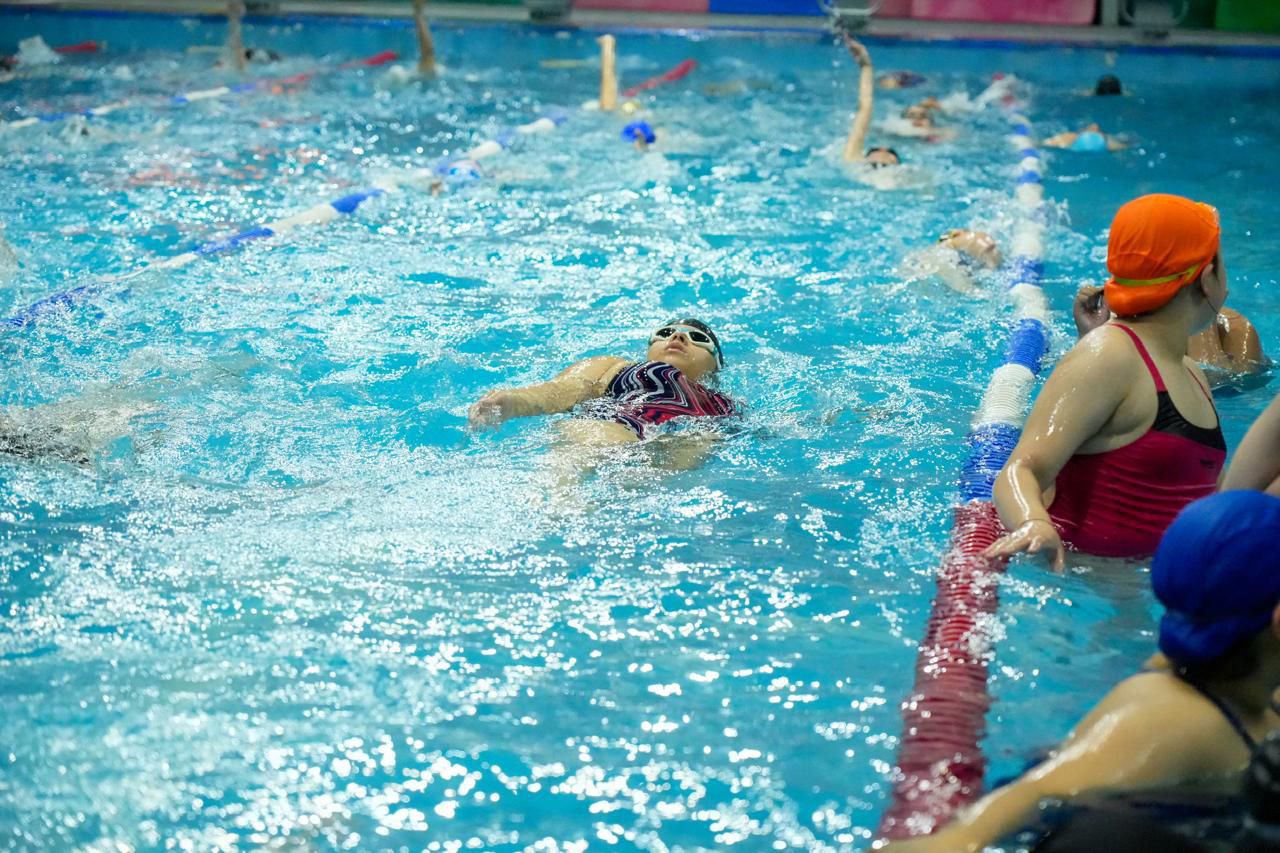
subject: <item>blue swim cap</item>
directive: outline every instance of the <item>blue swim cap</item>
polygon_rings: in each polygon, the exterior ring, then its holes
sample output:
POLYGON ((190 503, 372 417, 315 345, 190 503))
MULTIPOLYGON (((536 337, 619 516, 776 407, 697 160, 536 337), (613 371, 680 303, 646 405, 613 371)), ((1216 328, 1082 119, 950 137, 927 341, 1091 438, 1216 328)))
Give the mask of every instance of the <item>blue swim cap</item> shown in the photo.
POLYGON ((656 140, 656 134, 650 125, 646 122, 641 120, 630 123, 623 130, 621 135, 624 140, 629 141, 634 141, 641 138, 648 144, 653 144, 656 140))
POLYGON ((1257 491, 1227 491, 1193 502, 1180 513, 1161 539, 1152 566, 1153 591, 1167 610, 1159 625, 1159 648, 1174 663, 1190 664, 1213 660, 1228 651, 1233 645, 1262 631, 1270 623, 1273 611, 1280 603, 1280 499, 1257 491))
POLYGON ((1070 150, 1089 153, 1102 152, 1107 150, 1107 140, 1104 134, 1094 131, 1082 131, 1078 135, 1070 147, 1070 150))
POLYGON ((444 175, 454 181, 461 181, 476 180, 482 177, 481 167, 476 161, 469 159, 462 159, 449 164, 444 175))

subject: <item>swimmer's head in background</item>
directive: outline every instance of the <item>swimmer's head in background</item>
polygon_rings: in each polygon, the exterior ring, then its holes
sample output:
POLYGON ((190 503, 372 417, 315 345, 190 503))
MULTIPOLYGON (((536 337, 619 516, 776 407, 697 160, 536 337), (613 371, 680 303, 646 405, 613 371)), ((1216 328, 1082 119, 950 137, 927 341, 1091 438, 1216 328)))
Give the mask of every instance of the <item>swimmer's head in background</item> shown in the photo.
POLYGON ((877 81, 879 88, 892 90, 910 88, 921 85, 925 80, 923 76, 917 73, 909 71, 897 71, 881 75, 877 81))
POLYGON ((656 141, 656 134, 652 127, 645 121, 635 121, 626 125, 621 134, 622 138, 627 141, 634 142, 642 141, 646 144, 654 144, 656 141))
POLYGON ((989 233, 968 229, 950 229, 939 237, 938 243, 981 262, 991 269, 999 267, 1002 262, 1002 256, 996 241, 989 233))
POLYGON ((657 340, 668 337, 676 330, 684 331, 693 344, 710 352, 715 357, 717 368, 723 368, 725 361, 720 341, 714 331, 704 322, 695 318, 686 318, 669 321, 653 333, 650 338, 650 344, 657 340))
POLYGON ((915 127, 930 127, 933 123, 932 114, 930 108, 922 104, 914 104, 905 108, 900 114, 902 118, 908 121, 915 127))
POLYGON ((1271 623, 1280 601, 1280 498, 1253 491, 1227 491, 1193 502, 1181 512, 1166 532, 1158 548, 1151 569, 1154 593, 1166 609, 1159 626, 1159 648, 1175 664, 1191 666, 1217 660, 1244 642, 1253 639, 1271 623))
POLYGON ((874 147, 867 149, 864 158, 865 162, 873 168, 901 165, 901 159, 898 154, 893 148, 887 147, 874 147))
POLYGON ((1104 75, 1098 79, 1095 89, 1094 94, 1098 96, 1117 95, 1122 95, 1121 81, 1114 75, 1104 75))
POLYGON ((1139 315, 1160 309, 1170 302, 1182 288, 1197 281, 1204 270, 1218 256, 1221 231, 1216 208, 1183 197, 1165 194, 1149 194, 1126 203, 1117 212, 1110 230, 1107 265, 1112 277, 1105 285, 1105 298, 1112 311, 1122 317, 1139 315))

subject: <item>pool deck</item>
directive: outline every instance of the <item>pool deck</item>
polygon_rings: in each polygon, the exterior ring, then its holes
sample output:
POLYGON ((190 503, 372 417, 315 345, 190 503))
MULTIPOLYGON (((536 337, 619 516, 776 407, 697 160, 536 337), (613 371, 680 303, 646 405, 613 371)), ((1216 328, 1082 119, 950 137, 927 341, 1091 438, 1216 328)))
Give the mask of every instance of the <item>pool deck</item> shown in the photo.
MULTIPOLYGON (((1158 36, 1133 27, 1009 25, 971 22, 938 22, 876 17, 861 31, 867 36, 926 41, 973 40, 1101 46, 1185 47, 1252 47, 1280 49, 1280 35, 1223 32, 1214 30, 1173 30, 1158 36)), ((599 29, 703 30, 813 34, 830 30, 826 17, 806 16, 660 13, 575 8, 566 19, 541 23, 547 27, 599 29)), ((224 15, 224 0, 9 0, 0 3, 0 11, 106 11, 185 15, 224 15)), ((303 15, 410 19, 411 3, 368 0, 361 2, 283 0, 272 4, 272 15, 292 16, 303 15)), ((451 3, 428 5, 429 18, 442 21, 501 23, 527 23, 530 17, 523 6, 451 3)))

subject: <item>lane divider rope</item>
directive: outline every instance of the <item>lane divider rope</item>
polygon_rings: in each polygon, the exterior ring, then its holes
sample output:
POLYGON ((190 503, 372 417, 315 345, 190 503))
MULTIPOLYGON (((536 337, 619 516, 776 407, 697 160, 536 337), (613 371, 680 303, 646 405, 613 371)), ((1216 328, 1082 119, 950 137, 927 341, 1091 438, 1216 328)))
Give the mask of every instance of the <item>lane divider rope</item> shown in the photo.
MULTIPOLYGON (((229 252, 247 243, 281 236, 300 226, 324 224, 352 214, 365 202, 374 198, 450 178, 466 180, 480 177, 479 161, 511 149, 521 137, 553 132, 568 120, 569 113, 561 109, 553 109, 531 122, 506 129, 476 145, 460 157, 445 157, 428 167, 406 170, 381 178, 370 187, 312 207, 280 220, 257 225, 226 237, 204 243, 188 251, 150 263, 125 274, 110 276, 45 297, 0 322, 0 327, 18 330, 33 325, 50 314, 75 307, 108 289, 122 284, 150 270, 169 270, 184 267, 203 257, 229 252)), ((587 101, 579 108, 583 111, 598 109, 598 101, 587 101)), ((668 71, 662 82, 671 82, 687 75, 687 70, 675 77, 668 71)))
POLYGON ((194 90, 168 96, 126 99, 81 110, 47 113, 0 123, 0 130, 14 130, 45 123, 54 123, 76 116, 99 118, 128 107, 163 104, 179 107, 196 102, 221 98, 231 95, 265 90, 281 86, 300 86, 323 74, 363 67, 373 67, 397 60, 398 53, 388 50, 363 59, 343 63, 332 68, 322 68, 285 77, 265 78, 200 90, 194 90))
POLYGON ((969 451, 959 482, 960 503, 954 508, 951 539, 936 576, 937 588, 924 637, 919 647, 912 694, 903 705, 903 733, 899 742, 891 804, 882 817, 879 831, 882 838, 897 839, 930 833, 982 794, 986 762, 980 745, 991 700, 987 687, 988 667, 994 652, 993 626, 998 602, 998 583, 1007 561, 983 558, 982 552, 1005 532, 992 501, 993 483, 1016 445, 1049 342, 1046 301, 1041 287, 1043 274, 1044 202, 1041 161, 1027 118, 1013 114, 1011 140, 1018 156, 1014 195, 1020 213, 1012 243, 1010 298, 1017 312, 1002 364, 995 370, 975 414, 967 441, 969 451))

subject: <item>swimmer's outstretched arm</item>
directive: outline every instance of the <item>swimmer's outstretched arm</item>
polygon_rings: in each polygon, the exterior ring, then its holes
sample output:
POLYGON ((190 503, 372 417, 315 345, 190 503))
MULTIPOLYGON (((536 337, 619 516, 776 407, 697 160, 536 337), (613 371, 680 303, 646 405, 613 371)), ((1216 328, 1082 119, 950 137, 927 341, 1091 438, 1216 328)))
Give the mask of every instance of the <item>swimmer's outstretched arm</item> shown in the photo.
POLYGON ((1046 498, 1066 462, 1090 439, 1097 435, 1123 402, 1128 390, 1136 380, 1134 360, 1126 358, 1123 335, 1098 334, 1086 336, 1062 359, 1049 378, 1032 408, 1021 438, 995 482, 993 498, 1008 533, 983 552, 988 557, 1008 557, 1018 553, 1045 553, 1051 557, 1054 572, 1064 572, 1065 553, 1061 538, 1050 519, 1046 498), (1096 376, 1111 376, 1111 381, 1098 383, 1096 376))
POLYGON ((425 76, 433 76, 436 72, 436 60, 433 39, 428 24, 425 11, 425 0, 414 0, 413 14, 416 34, 419 48, 418 72, 425 76))
POLYGON ((842 155, 844 162, 859 162, 864 159, 865 141, 872 115, 874 95, 874 71, 871 59, 866 47, 844 32, 843 38, 850 53, 861 68, 859 86, 859 99, 858 110, 851 124, 842 155))
POLYGON ((230 66, 241 72, 245 71, 247 66, 247 60, 243 43, 241 22, 245 12, 245 5, 243 0, 228 0, 227 7, 228 31, 226 47, 227 61, 230 66))
POLYGON ((521 388, 495 390, 487 394, 469 408, 468 424, 473 428, 496 426, 512 418, 567 412, 580 403, 605 395, 610 380, 629 362, 618 357, 604 356, 581 360, 563 371, 550 381, 521 388))
POLYGON ((1082 721, 1053 756, 1012 783, 994 791, 960 813, 951 824, 930 836, 892 844, 881 849, 886 853, 975 853, 1023 826, 1033 817, 1040 802, 1047 798, 1064 799, 1099 790, 1132 790, 1178 783, 1194 773, 1204 757, 1198 754, 1204 747, 1202 708, 1173 698, 1168 702, 1141 701, 1134 694, 1148 686, 1132 679, 1120 684, 1082 721))
POLYGON ((1042 140, 1041 145, 1056 148, 1068 148, 1073 144, 1079 135, 1077 132, 1063 132, 1042 140))
POLYGON ((1251 426, 1240 444, 1220 485, 1223 491, 1241 489, 1265 491, 1273 495, 1280 496, 1280 396, 1277 396, 1263 413, 1251 426))

